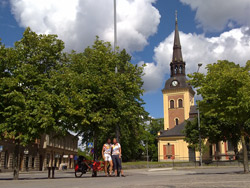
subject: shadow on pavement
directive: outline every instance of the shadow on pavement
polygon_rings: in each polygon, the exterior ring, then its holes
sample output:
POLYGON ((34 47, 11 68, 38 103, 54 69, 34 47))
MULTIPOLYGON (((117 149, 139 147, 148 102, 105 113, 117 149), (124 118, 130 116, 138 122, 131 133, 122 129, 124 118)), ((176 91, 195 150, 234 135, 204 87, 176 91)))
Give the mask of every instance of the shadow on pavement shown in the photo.
MULTIPOLYGON (((90 176, 92 175, 88 176, 84 176, 84 174, 82 177, 76 178, 73 174, 75 173, 69 172, 65 172, 68 174, 72 174, 72 177, 55 177, 54 179, 50 178, 50 179, 46 177, 33 177, 35 178, 29 177, 21 177, 17 180, 19 181, 26 180, 52 180, 67 179, 79 179, 92 178, 96 179, 94 178, 112 178, 116 176, 106 177, 105 175, 101 175, 94 177, 90 176)), ((0 178, 0 181, 16 181, 12 179, 14 178, 5 177, 7 178, 0 178)))

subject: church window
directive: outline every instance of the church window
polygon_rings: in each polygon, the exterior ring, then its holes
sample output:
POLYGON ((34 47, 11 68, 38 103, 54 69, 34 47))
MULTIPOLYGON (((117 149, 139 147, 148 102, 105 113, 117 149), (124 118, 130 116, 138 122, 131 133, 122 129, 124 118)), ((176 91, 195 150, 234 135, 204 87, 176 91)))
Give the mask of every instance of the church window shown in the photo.
POLYGON ((178 125, 179 123, 179 119, 177 117, 175 120, 175 125, 178 125))
POLYGON ((170 100, 170 108, 174 108, 174 100, 170 100))
POLYGON ((178 107, 181 108, 183 107, 183 101, 184 100, 180 99, 178 101, 178 107))
POLYGON ((165 148, 163 148, 164 152, 163 150, 164 154, 164 159, 175 159, 175 149, 173 144, 170 144, 162 146, 165 148))
POLYGON ((183 71, 183 67, 184 66, 180 65, 180 72, 182 75, 183 71))
POLYGON ((175 69, 175 74, 179 73, 178 72, 178 66, 176 64, 175 69))

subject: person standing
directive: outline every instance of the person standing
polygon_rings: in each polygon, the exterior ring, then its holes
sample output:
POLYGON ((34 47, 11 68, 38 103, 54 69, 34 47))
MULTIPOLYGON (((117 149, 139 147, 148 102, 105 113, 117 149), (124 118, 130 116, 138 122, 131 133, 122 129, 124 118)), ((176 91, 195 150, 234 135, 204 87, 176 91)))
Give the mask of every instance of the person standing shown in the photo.
POLYGON ((119 175, 118 174, 118 170, 120 170, 121 176, 125 177, 123 173, 121 162, 121 158, 122 154, 121 145, 118 143, 116 138, 113 139, 112 152, 112 158, 115 172, 115 176, 119 175))
POLYGON ((102 150, 102 155, 104 162, 105 175, 108 176, 107 167, 109 162, 110 165, 109 172, 110 177, 112 173, 113 162, 112 164, 111 149, 111 139, 107 139, 107 143, 104 144, 102 150))

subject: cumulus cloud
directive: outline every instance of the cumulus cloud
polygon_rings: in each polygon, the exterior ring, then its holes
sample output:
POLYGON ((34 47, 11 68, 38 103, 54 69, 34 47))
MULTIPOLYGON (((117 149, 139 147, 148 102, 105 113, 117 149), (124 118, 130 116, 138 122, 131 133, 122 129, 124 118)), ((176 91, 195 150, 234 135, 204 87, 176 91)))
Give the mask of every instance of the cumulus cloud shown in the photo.
MULTIPOLYGON (((197 64, 202 62, 203 66, 200 71, 205 72, 206 65, 212 63, 217 62, 217 60, 225 60, 233 61, 241 65, 245 65, 246 61, 250 59, 250 27, 243 27, 241 28, 236 28, 226 32, 223 32, 220 36, 216 37, 206 37, 203 35, 199 35, 190 33, 186 34, 187 33, 180 32, 180 36, 182 47, 183 58, 186 64, 187 73, 192 73, 197 71, 197 64)), ((169 63, 170 63, 173 51, 173 47, 174 33, 172 33, 162 42, 154 49, 154 59, 155 63, 146 63, 145 73, 144 78, 144 88, 148 91, 155 91, 161 87, 163 83, 165 75, 170 73, 169 63)))
MULTIPOLYGON (((93 43, 97 34, 102 39, 113 43, 113 33, 114 29, 113 24, 113 0, 42 0, 10 0, 11 4, 12 12, 19 24, 23 27, 29 27, 37 33, 56 34, 66 43, 66 50, 82 50, 93 43)), ((119 0, 117 3, 117 16, 118 38, 118 45, 122 48, 126 48, 129 52, 142 50, 148 43, 148 38, 156 33, 160 20, 160 15, 158 10, 153 5, 156 0, 119 0)))
POLYGON ((241 25, 250 26, 250 1, 248 0, 180 0, 182 3, 190 6, 192 10, 196 10, 196 19, 199 23, 204 29, 204 30, 213 31, 221 31, 227 26, 230 28, 234 22, 239 25, 241 25))

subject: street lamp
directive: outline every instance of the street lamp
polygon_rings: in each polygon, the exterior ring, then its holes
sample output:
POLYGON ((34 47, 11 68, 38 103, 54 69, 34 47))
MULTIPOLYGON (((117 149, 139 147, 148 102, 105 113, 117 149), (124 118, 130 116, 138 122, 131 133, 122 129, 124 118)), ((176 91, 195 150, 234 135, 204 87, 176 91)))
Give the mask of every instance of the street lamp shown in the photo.
MULTIPOLYGON (((116 10, 116 0, 114 0, 114 4, 113 2, 114 8, 114 53, 116 53, 117 41, 117 17, 116 13, 117 15, 116 10)), ((120 132, 119 127, 119 126, 117 123, 116 128, 116 138, 119 143, 120 132)), ((119 73, 118 72, 118 69, 116 64, 115 69, 115 74, 119 73)))
POLYGON ((28 155, 29 154, 29 150, 27 149, 25 149, 24 152, 25 155, 28 155))
MULTIPOLYGON (((197 106, 198 106, 197 110, 198 114, 198 122, 199 136, 199 145, 200 159, 200 166, 202 166, 202 155, 201 140, 201 135, 200 120, 200 112, 199 107, 199 103, 197 100, 197 106)), ((202 66, 201 62, 199 65, 198 63, 198 68, 197 73, 198 73, 201 66, 202 66)))

